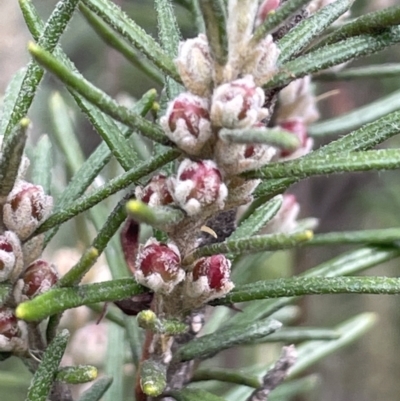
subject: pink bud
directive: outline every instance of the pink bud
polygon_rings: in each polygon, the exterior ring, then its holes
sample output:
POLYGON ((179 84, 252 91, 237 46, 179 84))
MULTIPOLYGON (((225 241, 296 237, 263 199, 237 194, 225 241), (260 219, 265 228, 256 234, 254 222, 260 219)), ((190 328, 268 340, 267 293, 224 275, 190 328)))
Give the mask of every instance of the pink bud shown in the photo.
POLYGON ((256 26, 257 26, 264 22, 264 21, 268 16, 270 13, 275 11, 280 5, 280 0, 264 0, 259 7, 256 20, 256 26))
POLYGON ((178 71, 187 90, 199 96, 206 96, 210 94, 212 83, 212 60, 206 36, 204 34, 200 34, 195 38, 186 40, 179 45, 179 53, 177 58, 175 61, 178 71))
POLYGON ((58 274, 54 266, 43 260, 36 260, 35 262, 28 266, 21 279, 24 281, 24 286, 22 290, 23 295, 27 296, 28 298, 32 298, 49 290, 53 286, 55 285, 58 280, 58 274))
POLYGON ((173 199, 169 191, 167 184, 168 177, 164 173, 160 173, 153 176, 149 182, 147 183, 145 187, 136 187, 135 192, 136 198, 149 205, 150 206, 156 206, 167 205, 173 202, 173 199))
POLYGON ((23 257, 21 248, 21 244, 16 234, 10 231, 6 231, 3 235, 0 235, 0 282, 2 281, 9 280, 13 281, 17 279, 23 268, 23 257))
POLYGON ((195 262, 190 278, 187 285, 187 293, 190 297, 199 298, 204 302, 220 297, 228 293, 234 286, 230 279, 230 271, 231 263, 224 255, 221 254, 208 257, 204 257, 195 262))
POLYGON ((248 75, 243 78, 222 85, 215 89, 212 100, 211 113, 212 124, 218 127, 235 128, 242 128, 251 126, 264 118, 268 115, 268 111, 262 107, 264 103, 265 97, 263 90, 255 85, 252 75, 248 75))
POLYGON ((184 271, 180 266, 181 257, 178 248, 172 244, 166 244, 160 243, 154 239, 149 239, 140 252, 136 264, 135 279, 141 284, 150 288, 155 292, 170 293, 176 285, 184 279, 185 275, 184 271))
POLYGON ((22 241, 30 236, 44 221, 48 217, 51 212, 53 203, 52 197, 45 194, 41 186, 32 184, 24 181, 19 181, 7 198, 7 202, 3 208, 3 216, 4 222, 8 229, 15 232, 22 241))
POLYGON ((190 154, 197 154, 203 146, 210 138, 212 134, 208 108, 208 100, 189 93, 182 93, 170 103, 166 113, 159 121, 166 134, 172 141, 176 143, 179 148, 190 154))
POLYGON ((0 335, 2 335, 9 339, 18 336, 19 332, 18 323, 18 321, 12 310, 12 309, 5 307, 0 307, 0 335))
POLYGON ((293 151, 281 150, 279 157, 279 160, 288 160, 297 158, 302 156, 310 152, 313 146, 313 139, 307 136, 307 128, 304 122, 301 118, 294 118, 294 119, 281 122, 280 125, 283 129, 293 133, 299 140, 300 144, 299 148, 293 151))
POLYGON ((208 160, 204 160, 196 162, 186 158, 180 165, 178 169, 177 179, 172 179, 171 183, 173 196, 177 204, 190 215, 198 214, 202 208, 206 206, 215 205, 221 210, 228 193, 226 185, 223 183, 221 174, 215 162, 208 160))

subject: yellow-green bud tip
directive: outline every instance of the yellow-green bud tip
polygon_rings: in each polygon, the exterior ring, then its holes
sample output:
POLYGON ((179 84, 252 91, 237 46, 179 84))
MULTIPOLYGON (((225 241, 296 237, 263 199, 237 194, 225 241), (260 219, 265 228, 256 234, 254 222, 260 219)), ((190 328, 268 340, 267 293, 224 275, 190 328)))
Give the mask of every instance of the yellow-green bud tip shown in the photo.
POLYGON ((22 118, 20 121, 20 125, 22 128, 26 128, 28 127, 30 123, 30 119, 26 117, 22 118))
POLYGON ((144 203, 138 200, 129 200, 126 205, 126 209, 128 213, 137 214, 143 212, 147 205, 144 203))
POLYGON ((147 382, 142 384, 141 386, 143 391, 146 395, 153 397, 155 397, 161 394, 162 393, 162 389, 159 389, 161 388, 153 383, 155 382, 147 382))
POLYGON ((88 376, 91 380, 95 380, 96 379, 98 375, 98 371, 96 367, 92 366, 90 366, 87 372, 88 376))
POLYGON ((26 302, 25 302, 18 305, 15 311, 15 314, 18 319, 26 320, 30 320, 28 319, 29 313, 29 306, 27 309, 26 304, 26 302))
POLYGON ((306 230, 304 233, 305 240, 311 240, 313 238, 314 234, 315 233, 311 230, 306 230))
POLYGON ((156 314, 151 310, 143 310, 138 314, 138 318, 147 323, 154 322, 157 318, 156 314))

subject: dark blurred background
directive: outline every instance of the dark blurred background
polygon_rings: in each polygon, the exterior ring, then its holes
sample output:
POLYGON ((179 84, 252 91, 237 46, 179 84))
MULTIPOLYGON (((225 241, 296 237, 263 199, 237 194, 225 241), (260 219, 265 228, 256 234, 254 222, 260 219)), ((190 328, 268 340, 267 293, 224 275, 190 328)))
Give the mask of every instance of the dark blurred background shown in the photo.
MULTIPOLYGON (((334 296, 309 297, 303 300, 301 325, 332 326, 360 312, 373 311, 379 315, 378 324, 359 341, 327 358, 315 368, 323 378, 321 389, 307 400, 342 401, 399 400, 400 384, 398 377, 400 370, 398 351, 400 344, 400 310, 397 297, 373 296, 334 296)), ((303 182, 292 189, 302 206, 302 217, 313 216, 320 219, 319 232, 356 229, 393 227, 400 225, 400 185, 397 172, 381 173, 355 174, 316 178, 303 182)), ((62 46, 84 76, 113 96, 125 93, 136 98, 154 85, 115 51, 104 45, 77 12, 69 29, 62 39, 62 46)), ((26 64, 29 58, 25 47, 30 37, 19 10, 17 1, 0 0, 0 94, 4 93, 7 83, 15 72, 26 64)), ((400 88, 400 79, 391 79, 319 84, 316 93, 321 94, 339 88, 340 93, 319 102, 323 118, 340 115, 400 88)), ((48 99, 52 90, 59 90, 69 103, 68 95, 55 80, 46 76, 30 113, 33 124, 32 143, 42 133, 51 133, 48 99)), ((27 388, 21 388, 5 375, 7 371, 20 378, 29 376, 20 362, 13 359, 0 363, 0 401, 15 401, 24 399, 27 388)), ((293 273, 301 272, 348 249, 339 247, 323 248, 303 249, 288 257, 293 273)), ((152 0, 114 0, 148 32, 156 36, 156 23, 152 0)), ((100 140, 77 110, 75 124, 82 147, 88 155, 100 140)), ((375 56, 353 62, 351 66, 399 61, 400 47, 396 46, 375 56)), ((354 15, 397 4, 397 0, 358 0, 355 6, 354 15)), ((177 6, 179 20, 184 37, 194 36, 192 20, 185 10, 177 6)), ((398 260, 368 271, 368 274, 394 276, 398 275, 398 260)), ((47 19, 56 0, 37 0, 36 5, 43 19, 47 19)), ((395 137, 390 145, 400 145, 395 137)), ((317 146, 324 142, 318 139, 317 146)))

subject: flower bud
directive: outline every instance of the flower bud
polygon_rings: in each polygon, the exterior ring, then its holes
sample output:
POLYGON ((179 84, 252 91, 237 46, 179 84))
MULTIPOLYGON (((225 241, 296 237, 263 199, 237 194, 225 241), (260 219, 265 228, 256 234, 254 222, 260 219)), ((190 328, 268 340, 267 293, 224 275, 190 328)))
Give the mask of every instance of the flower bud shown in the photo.
POLYGON ((263 23, 270 13, 273 13, 280 5, 280 0, 264 0, 259 7, 257 14, 256 21, 255 25, 258 26, 263 23))
POLYGON ((246 61, 242 70, 244 74, 251 74, 253 77, 256 85, 261 86, 271 78, 275 74, 277 67, 277 62, 280 52, 278 46, 274 43, 272 35, 267 35, 256 47, 251 47, 247 50, 246 61))
POLYGON ((28 266, 22 277, 24 285, 21 293, 30 299, 49 290, 58 280, 58 274, 54 266, 43 260, 36 260, 35 262, 28 266))
POLYGON ((6 203, 3 208, 3 217, 6 227, 10 230, 15 232, 21 240, 28 238, 44 221, 48 217, 51 212, 53 204, 53 200, 51 196, 47 196, 41 186, 32 184, 24 181, 19 181, 9 195, 6 203))
POLYGON ((216 145, 215 150, 215 155, 218 165, 230 176, 239 174, 245 171, 256 169, 266 165, 275 155, 277 151, 274 147, 263 144, 240 144, 230 143, 223 140, 219 140, 216 145))
POLYGON ((210 138, 212 133, 208 107, 208 100, 189 93, 182 93, 169 104, 166 114, 160 119, 160 123, 168 137, 180 148, 186 152, 194 155, 198 153, 204 145, 210 138))
POLYGON ((210 94, 212 83, 212 60, 209 47, 206 36, 204 34, 200 34, 195 38, 186 40, 179 45, 178 57, 175 61, 180 75, 185 87, 191 92, 199 96, 206 96, 210 94))
POLYGON ((134 274, 137 281, 141 284, 150 288, 155 292, 159 292, 167 294, 171 292, 177 284, 183 280, 185 276, 185 272, 180 266, 181 257, 178 248, 172 244, 162 244, 151 237, 140 251, 136 264, 136 269, 134 274))
POLYGON ((280 123, 280 125, 283 129, 292 133, 298 138, 300 142, 300 146, 295 151, 281 150, 279 156, 279 160, 289 160, 297 158, 302 156, 310 152, 313 146, 313 139, 307 136, 307 128, 304 122, 301 118, 296 118, 294 119, 285 121, 280 123))
POLYGON ((211 113, 211 120, 213 124, 218 127, 235 128, 240 128, 249 127, 266 117, 269 111, 262 107, 264 103, 265 97, 263 90, 255 85, 253 77, 248 75, 243 78, 222 85, 215 89, 212 100, 211 113))
POLYGON ((203 160, 197 162, 186 159, 179 165, 177 179, 171 179, 172 194, 177 204, 191 216, 200 212, 203 207, 213 205, 217 206, 221 210, 228 193, 227 186, 223 183, 221 174, 215 162, 208 160, 203 160))
POLYGON ((277 111, 277 115, 276 120, 278 124, 284 121, 290 120, 298 118, 302 119, 307 126, 319 118, 319 114, 316 105, 315 99, 312 92, 310 76, 307 76, 300 79, 298 79, 292 82, 286 87, 279 92, 279 107, 277 111))
POLYGON ((12 310, 12 309, 5 307, 0 307, 0 335, 4 336, 9 339, 18 336, 19 332, 18 321, 12 310))
POLYGON ((0 235, 0 282, 2 281, 9 280, 13 281, 18 278, 23 268, 23 257, 21 248, 21 244, 16 234, 10 231, 6 231, 3 235, 0 235))
POLYGON ((147 204, 152 207, 157 206, 167 205, 173 202, 173 199, 169 191, 167 184, 168 177, 164 173, 160 173, 153 176, 149 182, 143 187, 136 187, 135 192, 136 198, 147 204))
POLYGON ((195 264, 187 282, 187 295, 194 298, 200 298, 204 302, 221 297, 231 291, 234 286, 230 279, 230 271, 231 263, 223 254, 213 255, 214 256, 200 258, 195 264))

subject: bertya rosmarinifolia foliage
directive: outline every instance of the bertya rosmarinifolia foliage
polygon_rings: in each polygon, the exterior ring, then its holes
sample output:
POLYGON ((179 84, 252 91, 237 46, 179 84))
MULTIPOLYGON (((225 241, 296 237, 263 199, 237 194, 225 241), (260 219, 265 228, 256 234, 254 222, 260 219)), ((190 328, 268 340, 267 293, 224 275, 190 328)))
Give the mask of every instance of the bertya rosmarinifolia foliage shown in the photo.
MULTIPOLYGON (((294 195, 285 192, 293 184, 312 175, 400 168, 400 149, 373 149, 400 131, 400 103, 379 100, 356 119, 337 118, 320 123, 312 82, 400 74, 399 64, 348 69, 348 62, 400 42, 400 7, 396 6, 349 20, 353 0, 179 0, 175 4, 187 9, 199 34, 182 39, 171 0, 156 0, 154 5, 158 21, 158 41, 151 37, 110 0, 59 0, 46 23, 42 23, 31 0, 19 0, 20 7, 33 39, 28 48, 33 60, 12 79, 3 99, 0 126, 2 141, 0 167, 1 232, 0 237, 0 359, 19 356, 33 375, 26 399, 30 401, 111 400, 249 400, 285 399, 315 385, 314 375, 292 380, 314 362, 361 336, 376 319, 369 312, 353 317, 331 330, 290 327, 290 305, 300 295, 345 293, 400 294, 400 278, 354 276, 361 271, 399 256, 400 228, 313 234, 318 222, 312 218, 298 220, 300 206, 294 195), (122 105, 85 79, 57 43, 75 12, 80 12, 99 35, 163 89, 159 95, 152 89, 129 106, 122 105), (54 134, 73 179, 54 200, 51 194, 51 141, 44 135, 27 158, 24 151, 30 123, 27 116, 44 73, 56 75, 104 141, 85 161, 74 134, 60 128, 67 124, 69 110, 59 93, 51 101, 56 128, 54 134), (361 246, 305 272, 302 276, 260 281, 248 279, 252 262, 279 250, 325 244, 356 244, 361 246), (92 382, 98 376, 95 366, 71 364, 69 354, 85 356, 101 338, 102 328, 88 323, 87 338, 74 334, 67 352, 69 333, 59 325, 62 312, 86 304, 112 322, 108 334, 108 356, 97 363, 108 375, 72 394, 70 385, 92 382), (86 211, 82 225, 93 225, 98 233, 76 263, 60 276, 55 265, 41 254, 62 224, 86 211), (201 367, 202 362, 233 346, 267 342, 286 343, 276 363, 239 370, 201 367), (79 284, 104 250, 112 280, 89 284, 79 284), (98 186, 102 169, 115 159, 124 172, 98 186), (334 133, 347 134, 315 150, 313 137, 334 133), (124 394, 123 364, 135 365, 127 374, 132 394, 124 394), (206 380, 231 383, 229 392, 218 387, 202 387, 206 380), (128 189, 115 201, 113 194, 128 189), (110 197, 107 207, 98 203, 110 197), (151 110, 154 120, 145 118, 151 110)), ((103 355, 100 349, 91 354, 103 355)))

